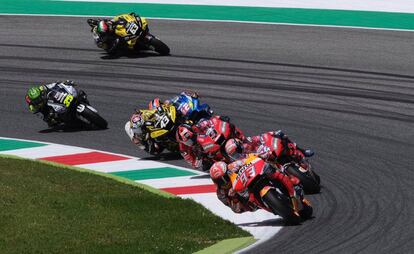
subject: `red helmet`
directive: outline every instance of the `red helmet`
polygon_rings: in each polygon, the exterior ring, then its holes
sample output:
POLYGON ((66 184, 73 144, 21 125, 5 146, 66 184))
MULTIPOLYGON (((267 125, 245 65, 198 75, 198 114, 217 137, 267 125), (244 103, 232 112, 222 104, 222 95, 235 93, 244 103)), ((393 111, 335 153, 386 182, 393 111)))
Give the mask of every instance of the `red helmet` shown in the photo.
POLYGON ((158 98, 156 98, 150 102, 148 106, 149 109, 155 109, 161 106, 160 99, 158 98))
POLYGON ((188 146, 193 146, 195 143, 196 139, 196 135, 193 130, 191 126, 187 124, 181 124, 178 128, 176 134, 176 138, 179 143, 182 143, 188 146))
POLYGON ((243 157, 243 145, 240 139, 231 139, 227 141, 225 145, 225 156, 232 160, 237 160, 243 157))
POLYGON ((213 182, 219 186, 223 186, 230 183, 230 179, 227 173, 227 165, 225 162, 221 161, 217 162, 216 162, 211 166, 210 171, 210 176, 213 182))

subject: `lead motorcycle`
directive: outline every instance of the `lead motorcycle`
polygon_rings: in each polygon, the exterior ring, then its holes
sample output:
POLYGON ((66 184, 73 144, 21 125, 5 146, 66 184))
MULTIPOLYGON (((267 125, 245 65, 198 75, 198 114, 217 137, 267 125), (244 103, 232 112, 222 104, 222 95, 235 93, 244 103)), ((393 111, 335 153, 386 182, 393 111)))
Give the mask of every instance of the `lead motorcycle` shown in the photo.
MULTIPOLYGON (((126 14, 115 16, 113 20, 116 24, 114 30, 111 34, 105 36, 111 36, 111 41, 117 40, 122 41, 119 46, 120 49, 128 50, 132 51, 147 50, 152 50, 159 53, 161 55, 168 55, 170 51, 169 47, 163 42, 149 32, 148 21, 143 17, 141 17, 134 13, 129 13, 131 14, 126 14)), ((88 19, 87 22, 91 27, 91 31, 94 39, 97 44, 102 43, 102 39, 97 29, 98 23, 103 19, 88 19)), ((103 48, 110 54, 115 54, 116 51, 111 51, 107 48, 103 48)))
MULTIPOLYGON (((243 165, 237 172, 228 172, 232 185, 233 190, 241 196, 253 203, 258 207, 281 217, 287 222, 291 224, 298 224, 302 221, 308 219, 312 216, 313 209, 309 201, 303 197, 303 194, 300 189, 296 189, 297 193, 299 192, 299 200, 292 200, 289 195, 288 192, 282 183, 271 179, 267 175, 271 172, 276 169, 270 164, 255 155, 249 154, 243 165)), ((298 185, 296 188, 300 188, 298 185)))

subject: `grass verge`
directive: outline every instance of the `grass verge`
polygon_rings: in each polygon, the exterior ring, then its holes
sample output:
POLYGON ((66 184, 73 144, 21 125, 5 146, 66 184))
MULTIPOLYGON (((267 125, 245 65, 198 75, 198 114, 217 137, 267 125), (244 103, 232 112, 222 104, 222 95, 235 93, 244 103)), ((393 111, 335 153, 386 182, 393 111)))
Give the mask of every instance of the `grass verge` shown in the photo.
POLYGON ((220 218, 193 201, 161 196, 130 184, 125 184, 113 179, 54 165, 28 160, 0 157, 0 249, 2 253, 152 253, 192 253, 212 245, 224 239, 250 236, 249 234, 231 223, 220 218))

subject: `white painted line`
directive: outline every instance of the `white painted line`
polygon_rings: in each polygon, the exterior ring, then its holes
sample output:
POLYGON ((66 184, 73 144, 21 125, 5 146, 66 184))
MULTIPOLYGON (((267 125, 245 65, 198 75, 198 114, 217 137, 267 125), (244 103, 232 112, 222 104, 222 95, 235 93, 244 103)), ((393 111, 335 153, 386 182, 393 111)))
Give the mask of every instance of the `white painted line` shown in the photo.
POLYGON ((53 144, 45 146, 29 148, 25 148, 0 152, 0 154, 6 154, 19 156, 24 158, 35 159, 45 157, 55 156, 68 155, 76 153, 82 153, 94 151, 90 149, 80 148, 69 146, 54 144, 53 144))
MULTIPOLYGON (((361 27, 355 26, 349 26, 327 25, 308 24, 290 23, 267 22, 249 21, 227 20, 220 20, 198 19, 171 18, 149 17, 145 17, 149 19, 160 20, 187 21, 196 22, 207 22, 230 23, 254 24, 273 25, 288 26, 311 27, 334 28, 348 29, 371 30, 398 31, 396 32, 414 32, 414 29, 406 29, 384 28, 361 27)), ((69 15, 35 14, 8 14, 0 13, 0 16, 29 16, 52 17, 99 17, 96 15, 69 15)), ((98 16, 104 18, 110 18, 114 16, 98 16)))
POLYGON ((205 207, 210 210, 215 214, 223 218, 228 220, 246 230, 252 234, 256 239, 264 240, 264 241, 270 238, 276 234, 281 228, 280 224, 280 217, 268 212, 263 210, 259 210, 255 212, 246 212, 241 214, 237 214, 233 212, 230 208, 226 206, 218 200, 215 193, 209 193, 205 194, 201 194, 179 195, 184 198, 189 198, 201 204, 205 207))

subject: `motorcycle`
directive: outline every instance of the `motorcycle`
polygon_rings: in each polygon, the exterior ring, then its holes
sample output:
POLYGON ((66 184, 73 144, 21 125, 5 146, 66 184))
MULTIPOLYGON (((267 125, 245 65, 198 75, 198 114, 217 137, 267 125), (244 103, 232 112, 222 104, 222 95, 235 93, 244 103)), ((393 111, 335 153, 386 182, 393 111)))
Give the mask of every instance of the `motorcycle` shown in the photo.
MULTIPOLYGON (((217 116, 212 116, 209 120, 205 120, 210 122, 209 127, 204 131, 198 131, 204 133, 203 135, 197 135, 197 142, 200 146, 202 150, 201 152, 203 155, 203 169, 204 171, 208 170, 213 163, 217 161, 227 160, 224 149, 225 149, 225 144, 229 139, 234 138, 238 135, 243 135, 234 125, 230 123, 227 117, 217 116)), ((198 126, 203 125, 203 122, 200 122, 199 125, 195 125, 195 129, 199 128, 198 126)))
POLYGON ((291 224, 298 224, 302 221, 308 219, 312 216, 313 209, 309 201, 303 197, 303 194, 300 189, 295 191, 299 192, 299 199, 292 200, 283 184, 280 182, 270 179, 267 175, 274 170, 273 166, 255 155, 250 154, 245 161, 243 166, 237 172, 229 172, 229 177, 232 183, 232 187, 234 191, 260 208, 282 217, 287 222, 291 224))
POLYGON ((88 127, 102 129, 106 129, 108 124, 106 120, 100 116, 98 112, 95 108, 90 105, 86 94, 82 90, 78 91, 75 87, 61 84, 61 86, 64 90, 63 93, 67 95, 61 104, 53 100, 47 100, 47 106, 53 110, 56 115, 65 115, 65 119, 59 118, 59 117, 55 119, 56 123, 53 128, 56 128, 66 126, 73 124, 78 124, 85 125, 88 127))
MULTIPOLYGON (((117 24, 114 30, 114 37, 121 39, 125 42, 124 49, 137 51, 142 50, 151 50, 156 52, 162 55, 168 55, 170 51, 169 47, 163 42, 149 32, 148 21, 143 17, 141 17, 133 13, 116 16, 114 19, 116 21, 123 20, 118 24, 117 24)), ((101 19, 88 19, 87 23, 91 26, 94 39, 98 44, 101 39, 100 36, 97 32, 97 26, 101 19)))
POLYGON ((172 103, 176 108, 183 118, 192 122, 196 123, 203 118, 206 119, 210 118, 213 114, 213 112, 208 104, 201 104, 198 96, 196 93, 192 96, 188 94, 182 94, 173 99, 172 103))
POLYGON ((177 125, 179 121, 177 117, 176 108, 172 105, 162 105, 160 111, 162 111, 156 118, 151 121, 144 121, 144 129, 145 135, 144 142, 155 142, 160 146, 172 152, 178 152, 178 144, 176 140, 175 134, 177 125))
MULTIPOLYGON (((179 94, 179 95, 163 103, 171 104, 175 106, 180 117, 190 124, 194 124, 198 123, 202 119, 209 119, 213 114, 213 112, 208 104, 201 104, 198 94, 195 92, 190 92, 186 91, 179 94)), ((158 97, 149 103, 149 109, 154 109, 160 105, 160 101, 158 97)))
POLYGON ((273 164, 280 169, 289 175, 297 177, 300 181, 306 194, 312 194, 320 192, 320 178, 318 174, 314 171, 309 160, 306 158, 301 150, 297 148, 296 144, 290 141, 283 141, 280 138, 276 139, 272 138, 270 139, 262 138, 262 144, 251 152, 261 154, 265 154, 271 151, 277 155, 276 161, 268 160, 268 162, 273 164), (289 149, 293 155, 286 155, 286 148, 289 147, 289 149))

